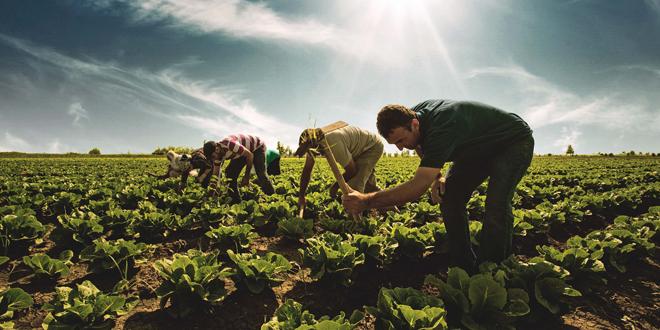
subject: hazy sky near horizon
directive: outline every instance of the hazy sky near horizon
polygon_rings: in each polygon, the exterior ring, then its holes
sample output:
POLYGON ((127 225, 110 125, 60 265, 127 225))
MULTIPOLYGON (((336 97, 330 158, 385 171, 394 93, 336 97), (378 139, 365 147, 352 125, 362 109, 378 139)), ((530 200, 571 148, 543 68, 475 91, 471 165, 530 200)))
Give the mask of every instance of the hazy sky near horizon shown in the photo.
POLYGON ((301 129, 341 120, 375 131, 375 115, 384 104, 396 103, 412 106, 426 99, 437 98, 480 101, 520 115, 534 128, 537 153, 562 153, 570 143, 578 153, 637 151, 660 152, 660 0, 360 0, 321 1, 291 0, 250 1, 172 0, 7 0, 0 2, 0 151, 49 152, 85 152, 96 146, 104 153, 151 152, 158 146, 201 146, 204 140, 219 139, 228 134, 242 132, 259 134, 273 147, 278 140, 293 146, 301 129))

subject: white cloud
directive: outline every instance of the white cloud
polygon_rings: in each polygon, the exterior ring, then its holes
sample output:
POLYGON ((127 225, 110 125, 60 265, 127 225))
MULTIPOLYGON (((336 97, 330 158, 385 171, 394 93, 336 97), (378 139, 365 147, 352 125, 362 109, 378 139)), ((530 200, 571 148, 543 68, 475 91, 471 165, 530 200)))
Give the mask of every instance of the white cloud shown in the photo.
MULTIPOLYGON (((271 135, 279 133, 285 133, 293 131, 297 132, 302 129, 260 112, 251 104, 250 99, 242 99, 239 92, 232 93, 211 86, 203 82, 187 80, 175 72, 168 71, 160 75, 162 81, 170 87, 187 95, 212 106, 218 109, 223 109, 225 113, 218 113, 206 118, 208 121, 213 123, 208 128, 218 132, 244 132, 260 133, 271 135)), ((195 116, 177 115, 178 118, 190 120, 196 124, 196 127, 203 128, 210 124, 202 124, 199 120, 204 116, 195 116)))
POLYGON ((578 151, 577 148, 579 146, 578 139, 582 134, 582 132, 574 128, 562 127, 561 130, 561 134, 560 138, 556 140, 553 144, 555 147, 559 147, 559 152, 561 153, 565 152, 568 146, 571 145, 577 154, 578 151))
MULTIPOLYGON (((241 131, 250 132, 261 132, 267 140, 271 140, 282 132, 286 136, 299 133, 300 129, 274 117, 264 114, 255 107, 250 100, 241 96, 246 92, 238 88, 221 86, 212 81, 201 81, 188 79, 173 69, 153 73, 142 70, 128 70, 113 64, 83 61, 63 55, 55 51, 46 48, 35 46, 28 42, 0 34, 0 41, 10 45, 40 60, 59 68, 74 82, 94 84, 96 90, 107 89, 109 93, 104 94, 120 95, 121 101, 132 98, 144 103, 157 105, 158 111, 143 111, 165 117, 171 120, 202 129, 212 127, 214 132, 224 135, 241 131), (219 123, 227 123, 226 129, 219 129, 219 123), (215 124, 203 124, 204 121, 215 124)), ((78 101, 70 105, 68 114, 74 117, 74 124, 79 124, 82 119, 88 119, 88 113, 78 101)), ((49 150, 64 151, 63 146, 57 139, 48 146, 49 150)))
POLYGON ((617 69, 624 70, 628 70, 641 71, 649 73, 656 75, 660 78, 660 68, 642 65, 626 65, 628 66, 623 66, 617 67, 617 69))
POLYGON ((66 144, 60 142, 60 140, 56 138, 56 139, 47 144, 46 149, 48 153, 57 154, 69 152, 76 152, 76 150, 70 146, 66 144))
POLYGON ((11 134, 6 130, 4 136, 0 141, 0 152, 18 151, 21 152, 28 152, 31 150, 31 146, 28 142, 23 139, 11 134))
POLYGON ((67 113, 71 116, 73 117, 73 125, 77 126, 81 125, 80 121, 83 119, 89 119, 87 110, 83 108, 82 104, 79 102, 75 102, 70 105, 68 110, 67 113))
MULTIPOLYGON (((323 19, 311 16, 303 17, 292 17, 283 15, 269 6, 267 1, 229 0, 144 0, 140 1, 126 0, 95 0, 87 5, 105 11, 118 11, 118 7, 129 8, 130 19, 137 23, 155 23, 189 33, 215 35, 240 39, 249 39, 270 42, 283 42, 298 45, 325 48, 347 57, 351 61, 383 66, 390 68, 418 64, 421 56, 423 61, 443 61, 452 76, 456 75, 453 60, 441 32, 443 26, 455 25, 465 29, 463 21, 468 12, 466 2, 459 0, 370 0, 356 1, 350 0, 338 2, 333 7, 336 13, 320 13, 323 19), (328 23, 330 17, 333 23, 328 23)), ((490 11, 503 6, 497 1, 483 1, 478 4, 490 11)))
POLYGON ((238 0, 210 1, 200 0, 188 0, 184 1, 168 0, 129 1, 125 0, 97 0, 93 4, 103 9, 110 8, 119 3, 133 8, 133 20, 150 22, 165 20, 169 23, 173 21, 175 25, 203 33, 220 33, 239 38, 247 38, 274 39, 313 44, 323 44, 336 37, 336 30, 331 26, 322 24, 312 19, 303 19, 297 20, 284 18, 268 7, 266 2, 253 2, 238 0))
POLYGON ((657 14, 660 15, 660 0, 644 0, 647 6, 657 14))
POLYGON ((660 131, 660 127, 649 124, 656 120, 657 116, 647 111, 643 107, 627 102, 618 95, 610 93, 606 96, 596 95, 582 96, 562 88, 538 76, 532 74, 520 66, 511 65, 507 66, 481 68, 470 71, 467 76, 470 80, 485 76, 494 76, 502 78, 514 84, 515 97, 520 100, 519 108, 524 109, 523 116, 528 123, 534 128, 540 128, 545 126, 558 124, 579 125, 596 125, 603 128, 620 130, 645 129, 660 131))

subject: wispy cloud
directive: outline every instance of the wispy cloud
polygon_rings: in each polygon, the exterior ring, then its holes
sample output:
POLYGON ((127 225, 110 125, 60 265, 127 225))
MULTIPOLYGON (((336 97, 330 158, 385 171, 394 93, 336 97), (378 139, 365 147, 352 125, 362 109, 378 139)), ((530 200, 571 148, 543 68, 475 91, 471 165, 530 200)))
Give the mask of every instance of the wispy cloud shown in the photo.
POLYGON ((626 66, 621 66, 614 68, 617 70, 625 70, 640 71, 653 74, 660 78, 660 68, 643 65, 624 65, 626 66))
POLYGON ((0 139, 0 152, 17 151, 23 152, 27 152, 31 151, 32 146, 25 140, 21 138, 14 135, 7 131, 6 130, 2 139, 0 139))
POLYGON ((46 149, 48 153, 57 154, 59 154, 67 152, 76 152, 76 150, 70 146, 63 143, 61 143, 59 139, 55 139, 46 145, 47 149, 46 149))
POLYGON ((80 102, 73 102, 69 107, 67 114, 73 117, 73 125, 78 126, 82 125, 81 124, 81 120, 85 119, 89 120, 88 112, 82 105, 80 102))
POLYGON ((240 0, 209 1, 201 0, 189 0, 183 1, 167 0, 132 1, 124 0, 97 0, 90 4, 105 9, 121 4, 132 8, 133 20, 139 22, 167 21, 167 24, 185 28, 193 32, 210 33, 222 33, 226 35, 241 38, 273 39, 312 44, 323 44, 336 37, 336 30, 331 26, 320 23, 312 19, 289 19, 283 17, 268 7, 266 2, 252 2, 240 0))
MULTIPOLYGON (((351 61, 363 62, 375 66, 400 67, 420 60, 419 56, 427 56, 431 60, 443 60, 451 75, 455 75, 451 54, 440 32, 439 24, 454 24, 460 21, 465 7, 460 0, 444 0, 440 2, 421 0, 399 2, 382 0, 344 1, 336 6, 345 16, 328 23, 328 15, 321 13, 316 16, 296 16, 284 15, 269 6, 268 1, 228 0, 152 0, 144 1, 122 0, 94 0, 85 4, 99 10, 115 12, 119 15, 127 15, 120 8, 128 8, 129 19, 135 24, 158 24, 163 27, 186 33, 214 35, 224 37, 316 47, 331 51, 351 61)), ((490 8, 499 2, 483 0, 480 4, 490 8)))
POLYGON ((657 14, 660 15, 660 0, 644 0, 644 3, 652 10, 657 14))
POLYGON ((579 125, 597 125, 604 128, 620 130, 646 128, 657 132, 660 128, 650 125, 657 116, 638 105, 626 103, 620 99, 618 95, 611 93, 607 96, 599 95, 582 96, 562 88, 516 65, 480 68, 470 71, 467 76, 470 79, 475 79, 481 76, 496 76, 511 82, 516 92, 516 96, 520 101, 520 107, 524 112, 525 120, 534 128, 540 128, 545 126, 558 124, 579 125))
POLYGON ((552 144, 556 147, 559 147, 559 152, 562 153, 566 151, 568 146, 572 146, 576 153, 578 152, 577 147, 579 146, 578 139, 583 133, 575 128, 563 127, 561 129, 561 134, 559 138, 552 144))
MULTIPOLYGON (((137 100, 145 106, 139 110, 200 129, 213 128, 212 132, 218 137, 241 130, 262 133, 267 140, 274 141, 278 135, 288 136, 301 129, 259 111, 248 98, 242 97, 246 92, 239 88, 222 86, 212 81, 202 81, 190 79, 174 69, 168 69, 154 73, 141 70, 130 70, 108 63, 84 61, 64 55, 47 48, 36 46, 26 41, 0 34, 0 41, 22 51, 43 62, 58 68, 75 83, 95 85, 94 89, 108 91, 107 95, 116 95, 117 103, 125 103, 129 100, 137 100), (149 104, 153 105, 158 111, 150 110, 149 104), (218 123, 228 123, 222 127, 218 123)), ((74 124, 80 124, 81 120, 88 119, 88 113, 81 103, 77 102, 70 105, 68 112, 74 119, 74 124)), ((48 150, 62 150, 61 144, 55 140, 48 150)))

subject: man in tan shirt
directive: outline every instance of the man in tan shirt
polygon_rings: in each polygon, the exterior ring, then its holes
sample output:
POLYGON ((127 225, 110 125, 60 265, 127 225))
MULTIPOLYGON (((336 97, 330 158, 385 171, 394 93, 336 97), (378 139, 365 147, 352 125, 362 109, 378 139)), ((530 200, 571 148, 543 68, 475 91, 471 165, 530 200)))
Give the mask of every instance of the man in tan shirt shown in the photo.
MULTIPOLYGON (((336 160, 345 170, 343 176, 349 186, 353 189, 364 193, 379 191, 376 181, 375 172, 375 167, 383 152, 383 144, 378 135, 351 125, 326 133, 325 137, 336 160)), ((301 177, 298 206, 303 210, 306 203, 306 192, 315 161, 314 157, 315 149, 319 147, 318 141, 312 137, 319 135, 319 129, 307 129, 300 135, 299 146, 294 155, 300 157, 306 154, 306 159, 301 177)), ((330 190, 331 195, 335 195, 339 185, 335 183, 330 190)))

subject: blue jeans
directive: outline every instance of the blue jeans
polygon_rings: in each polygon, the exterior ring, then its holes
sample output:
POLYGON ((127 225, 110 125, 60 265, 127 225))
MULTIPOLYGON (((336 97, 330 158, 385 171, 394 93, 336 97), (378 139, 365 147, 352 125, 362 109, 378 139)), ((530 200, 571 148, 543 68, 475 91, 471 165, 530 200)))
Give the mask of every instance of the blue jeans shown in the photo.
POLYGON ((450 262, 452 266, 457 266, 467 269, 474 269, 478 262, 488 261, 500 262, 511 254, 513 225, 512 200, 516 187, 524 175, 532 160, 534 144, 533 136, 529 136, 515 142, 496 154, 476 161, 464 162, 455 162, 447 173, 445 191, 442 202, 441 209, 447 231, 450 252, 450 262), (486 209, 480 241, 479 257, 477 257, 471 247, 466 206, 473 192, 486 178, 489 178, 486 199, 486 209))

